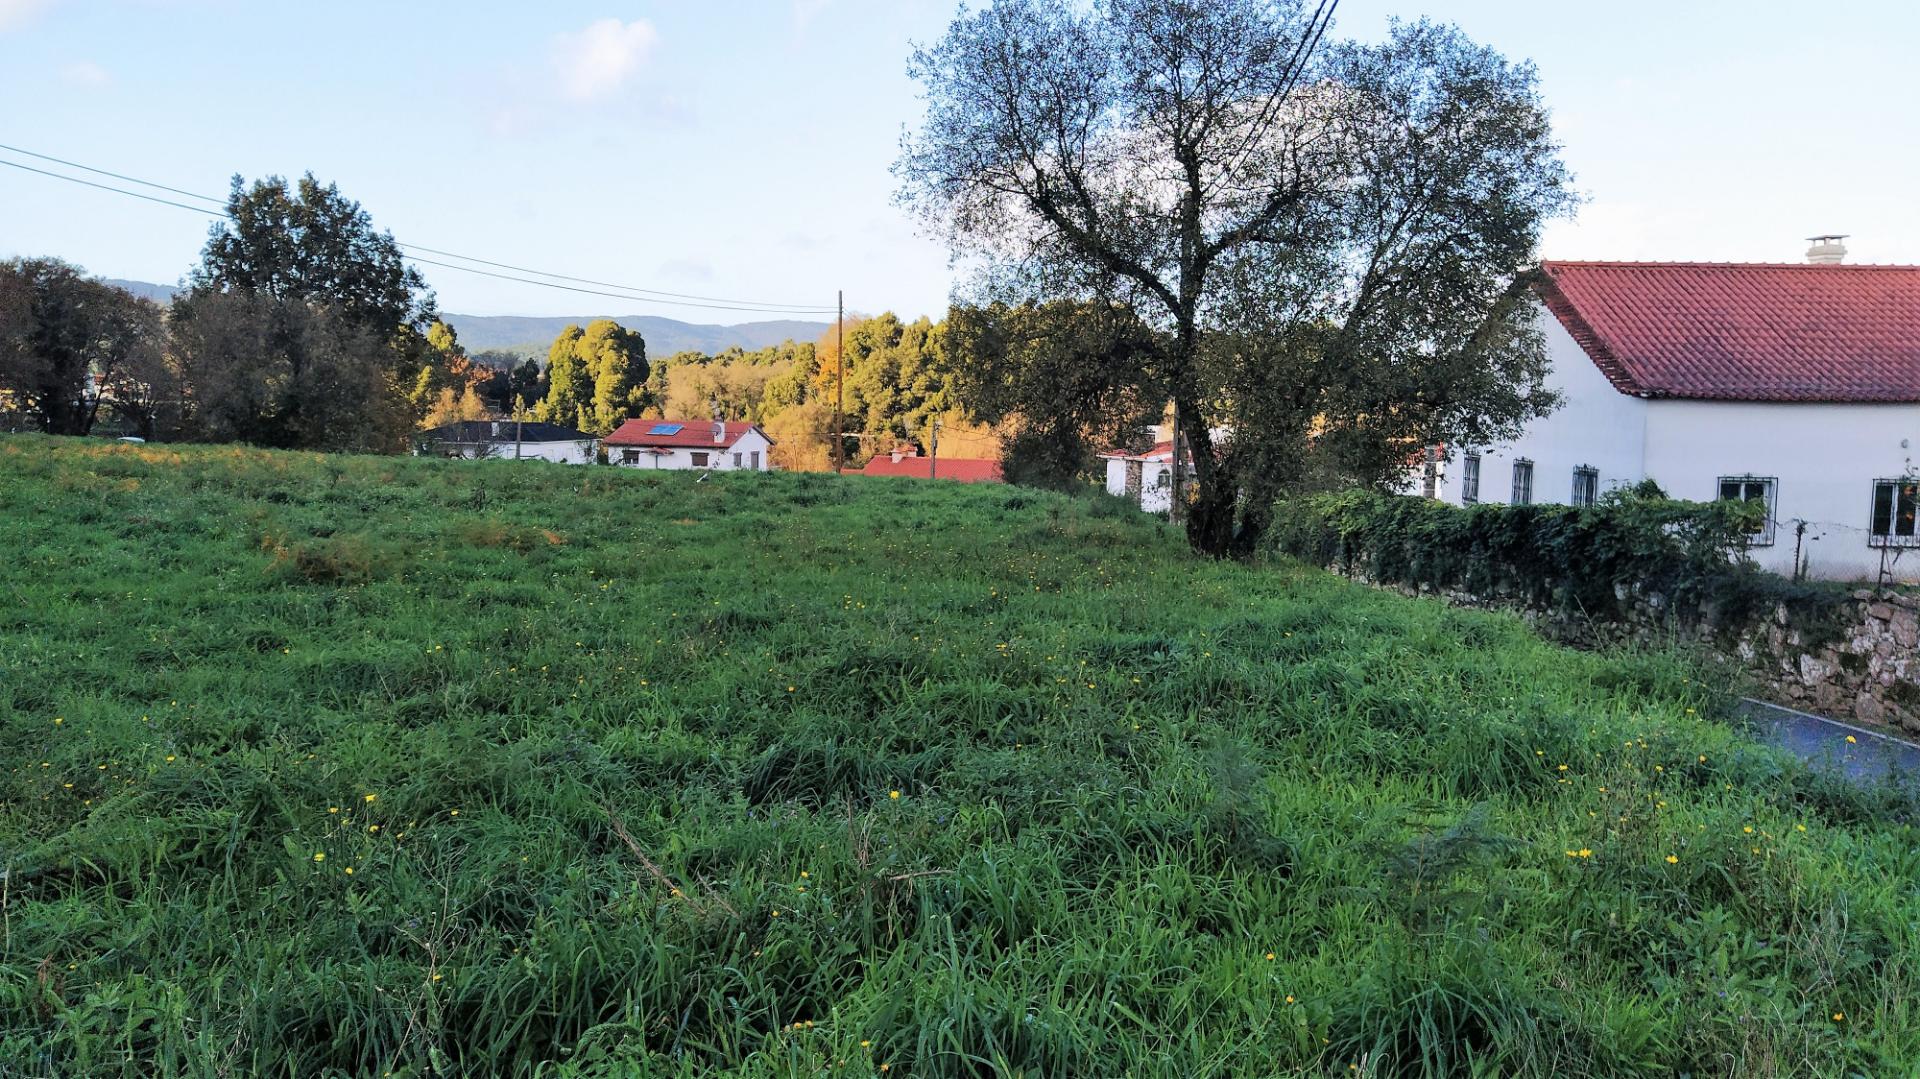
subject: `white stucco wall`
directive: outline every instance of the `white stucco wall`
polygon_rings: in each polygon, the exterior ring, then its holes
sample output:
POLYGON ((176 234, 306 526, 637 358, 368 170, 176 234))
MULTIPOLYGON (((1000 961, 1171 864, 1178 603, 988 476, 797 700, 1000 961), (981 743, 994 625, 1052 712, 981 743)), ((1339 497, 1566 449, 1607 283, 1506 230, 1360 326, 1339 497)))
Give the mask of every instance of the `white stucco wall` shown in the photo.
MULTIPOLYGON (((1523 457, 1534 462, 1533 502, 1566 504, 1571 498, 1573 468, 1586 465, 1598 469, 1600 493, 1650 477, 1673 497, 1703 501, 1717 498, 1722 477, 1753 476, 1774 479, 1774 543, 1753 548, 1754 561, 1783 575, 1794 572, 1798 522, 1807 523, 1797 552, 1811 575, 1838 580, 1875 579, 1881 567, 1881 550, 1868 544, 1874 480, 1896 478, 1920 466, 1920 405, 1769 403, 1637 398, 1617 391, 1556 319, 1542 311, 1543 329, 1553 368, 1547 384, 1562 394, 1561 408, 1534 423, 1513 443, 1481 448, 1480 502, 1507 503, 1512 497, 1512 462, 1523 457)), ((1443 464, 1438 497, 1460 505, 1464 449, 1454 449, 1443 464)), ((1920 549, 1891 562, 1890 571, 1900 580, 1920 580, 1920 549)), ((1409 476, 1410 489, 1418 490, 1418 470, 1409 476)))
POLYGON ((749 430, 732 444, 694 447, 674 447, 664 450, 615 446, 608 446, 609 461, 613 464, 643 469, 685 470, 699 468, 714 470, 754 470, 754 454, 758 454, 758 471, 771 471, 770 442, 757 430, 749 430), (702 466, 694 464, 694 453, 705 453, 708 464, 702 466), (624 458, 629 451, 638 453, 637 463, 628 463, 624 458), (741 462, 735 466, 734 459, 737 453, 741 462))
MULTIPOLYGON (((1526 458, 1534 463, 1532 501, 1539 503, 1567 503, 1571 499, 1574 468, 1591 467, 1597 470, 1599 493, 1638 482, 1646 476, 1643 466, 1648 401, 1617 391, 1554 316, 1542 309, 1539 315, 1551 366, 1546 386, 1562 395, 1559 409, 1530 424, 1519 439, 1509 444, 1481 448, 1480 502, 1507 503, 1512 500, 1513 462, 1526 458)), ((1463 455, 1472 448, 1450 448, 1436 496, 1452 504, 1462 504, 1463 455)), ((1412 490, 1418 492, 1418 470, 1411 476, 1412 490)))
POLYGON ((517 455, 514 444, 495 445, 490 448, 489 457, 499 459, 537 459, 569 464, 588 464, 594 461, 594 440, 579 441, 541 442, 521 442, 517 455))
MULTIPOLYGON (((1648 402, 1646 470, 1672 496, 1698 501, 1716 498, 1720 477, 1751 475, 1776 479, 1774 544, 1753 549, 1755 561, 1779 573, 1792 573, 1797 522, 1807 522, 1800 553, 1814 576, 1845 580, 1876 578, 1882 552, 1868 543, 1874 480, 1896 478, 1920 464, 1920 405, 1755 403, 1660 399, 1648 402)), ((1920 575, 1920 550, 1905 553, 1892 567, 1897 576, 1910 581, 1920 575)))
MULTIPOLYGON (((1169 512, 1171 505, 1171 461, 1142 461, 1140 504, 1142 509, 1148 512, 1160 513, 1169 512)), ((1106 463, 1106 491, 1124 498, 1127 494, 1126 480, 1128 461, 1122 458, 1107 458, 1106 463)))

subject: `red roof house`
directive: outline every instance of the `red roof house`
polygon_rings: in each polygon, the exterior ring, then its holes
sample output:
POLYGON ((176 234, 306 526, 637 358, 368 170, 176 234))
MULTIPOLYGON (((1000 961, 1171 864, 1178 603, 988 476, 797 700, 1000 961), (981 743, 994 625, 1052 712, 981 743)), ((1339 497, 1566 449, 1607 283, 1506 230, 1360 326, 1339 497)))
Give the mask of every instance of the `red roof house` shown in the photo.
POLYGON ((1000 461, 988 459, 941 457, 937 459, 919 456, 916 448, 903 447, 889 453, 877 454, 862 468, 862 474, 868 476, 888 476, 948 480, 966 483, 987 482, 1004 482, 1000 461))
POLYGON ((1878 581, 1920 578, 1920 266, 1845 265, 1842 237, 1817 237, 1805 263, 1610 262, 1546 261, 1535 289, 1542 305, 1538 324, 1550 365, 1546 386, 1560 399, 1552 413, 1529 422, 1518 439, 1486 445, 1448 447, 1436 494, 1449 502, 1593 504, 1610 490, 1651 479, 1671 496, 1693 500, 1738 499, 1762 504, 1766 523, 1751 539, 1747 557, 1776 572, 1878 581))
POLYGON ((610 463, 634 467, 669 469, 771 470, 770 449, 774 443, 754 422, 629 419, 603 441, 610 463))

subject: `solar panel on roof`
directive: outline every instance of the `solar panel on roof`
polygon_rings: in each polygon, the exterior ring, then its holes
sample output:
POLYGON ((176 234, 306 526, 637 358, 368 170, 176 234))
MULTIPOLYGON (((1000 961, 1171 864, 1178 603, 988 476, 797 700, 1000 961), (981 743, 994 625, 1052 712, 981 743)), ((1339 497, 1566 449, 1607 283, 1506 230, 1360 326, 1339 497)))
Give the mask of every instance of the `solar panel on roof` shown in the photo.
POLYGON ((679 424, 656 424, 650 428, 648 434, 670 436, 676 434, 682 430, 683 425, 679 424))

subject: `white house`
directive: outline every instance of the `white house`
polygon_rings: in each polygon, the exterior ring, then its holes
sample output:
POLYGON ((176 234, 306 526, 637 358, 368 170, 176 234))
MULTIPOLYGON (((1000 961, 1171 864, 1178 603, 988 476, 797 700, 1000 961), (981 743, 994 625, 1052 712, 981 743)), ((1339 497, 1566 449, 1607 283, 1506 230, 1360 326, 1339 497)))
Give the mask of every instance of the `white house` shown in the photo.
POLYGON ((537 459, 570 464, 588 464, 594 460, 595 436, 554 423, 506 420, 483 420, 458 422, 418 432, 414 437, 415 455, 475 458, 537 459))
MULTIPOLYGON (((1159 513, 1169 512, 1172 504, 1172 441, 1159 441, 1141 454, 1118 449, 1097 455, 1106 463, 1106 491, 1138 503, 1144 511, 1159 513)), ((1185 474, 1189 483, 1193 473, 1189 455, 1185 474)))
POLYGON ((1920 578, 1920 479, 1920 266, 1846 266, 1836 237, 1821 237, 1804 264, 1545 262, 1540 286, 1541 324, 1551 362, 1550 386, 1562 395, 1562 405, 1510 444, 1450 448, 1435 480, 1437 496, 1455 504, 1553 502, 1585 505, 1607 490, 1651 478, 1673 497, 1700 500, 1735 498, 1764 501, 1769 523, 1755 539, 1753 558, 1770 570, 1844 580, 1920 578))
POLYGON ((629 419, 604 440, 609 462, 619 466, 654 469, 773 470, 769 452, 774 444, 756 424, 741 422, 629 419))

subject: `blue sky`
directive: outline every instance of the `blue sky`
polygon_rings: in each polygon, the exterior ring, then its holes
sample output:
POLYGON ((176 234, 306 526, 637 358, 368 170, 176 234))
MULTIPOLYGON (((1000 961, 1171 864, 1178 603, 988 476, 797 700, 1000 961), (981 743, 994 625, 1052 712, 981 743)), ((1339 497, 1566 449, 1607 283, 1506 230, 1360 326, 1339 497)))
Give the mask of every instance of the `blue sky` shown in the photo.
MULTIPOLYGON (((314 173, 335 182, 402 240, 505 262, 656 289, 784 303, 829 304, 843 287, 851 310, 941 314, 951 281, 944 252, 891 204, 890 162, 919 105, 903 70, 910 41, 934 39, 954 13, 955 0, 691 0, 483 5, 425 2, 291 4, 256 0, 0 0, 0 142, 219 196, 231 174, 314 173)), ((1798 260, 1814 232, 1850 232, 1851 261, 1920 263, 1920 113, 1910 67, 1920 32, 1920 5, 1864 0, 1795 3, 1622 0, 1606 4, 1552 4, 1527 0, 1345 0, 1336 34, 1375 39, 1391 15, 1443 17, 1511 57, 1533 59, 1587 205, 1547 235, 1547 257, 1798 260)), ((102 275, 172 282, 193 263, 206 234, 203 218, 0 167, 0 256, 55 253, 102 275)), ((741 322, 751 315, 578 296, 425 266, 444 309, 479 314, 653 313, 695 321, 741 322)))

